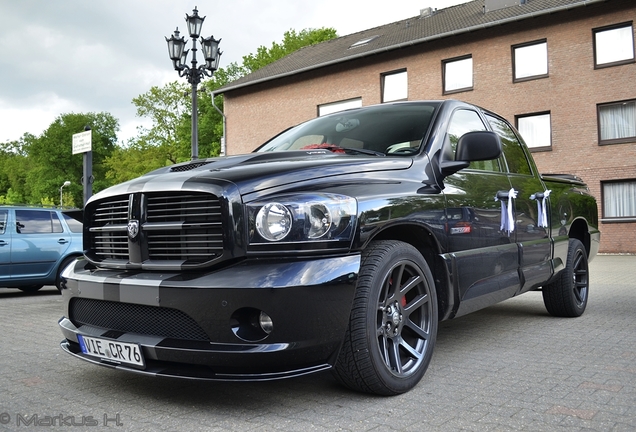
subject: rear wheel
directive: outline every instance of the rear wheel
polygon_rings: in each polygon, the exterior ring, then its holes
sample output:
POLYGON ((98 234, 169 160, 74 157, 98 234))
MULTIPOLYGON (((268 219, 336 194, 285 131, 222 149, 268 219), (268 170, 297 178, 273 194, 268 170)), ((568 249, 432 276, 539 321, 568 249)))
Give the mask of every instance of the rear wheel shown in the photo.
POLYGON ((577 317, 583 314, 587 304, 589 293, 589 275, 587 255, 586 251, 582 243, 577 239, 570 239, 569 244, 567 260, 565 269, 561 271, 556 280, 542 288, 542 293, 545 306, 549 313, 554 316, 561 317, 577 317))
POLYGON ((438 323, 438 313, 435 287, 430 269, 421 254, 411 245, 397 241, 379 241, 371 243, 363 254, 357 289, 344 342, 334 369, 334 376, 344 385, 355 390, 382 395, 396 395, 412 389, 422 378, 432 358, 438 323))

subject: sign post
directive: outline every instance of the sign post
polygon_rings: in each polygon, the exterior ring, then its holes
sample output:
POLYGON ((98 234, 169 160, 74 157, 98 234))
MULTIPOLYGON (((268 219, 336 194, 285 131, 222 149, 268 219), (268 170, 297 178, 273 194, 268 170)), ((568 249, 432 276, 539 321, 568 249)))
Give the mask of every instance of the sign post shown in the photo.
POLYGON ((83 153, 83 174, 82 181, 84 193, 84 206, 92 194, 92 184, 94 179, 92 173, 92 131, 87 126, 85 132, 73 134, 73 147, 72 154, 83 153))

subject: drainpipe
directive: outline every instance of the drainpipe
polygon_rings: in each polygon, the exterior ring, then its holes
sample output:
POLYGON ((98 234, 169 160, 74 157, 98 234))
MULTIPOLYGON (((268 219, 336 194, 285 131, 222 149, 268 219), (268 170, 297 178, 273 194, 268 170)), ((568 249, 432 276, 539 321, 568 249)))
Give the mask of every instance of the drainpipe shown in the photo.
POLYGON ((216 106, 215 101, 215 93, 211 93, 212 104, 213 106, 222 117, 223 119, 223 134, 221 138, 221 143, 220 156, 225 156, 226 150, 226 117, 224 113, 216 106))

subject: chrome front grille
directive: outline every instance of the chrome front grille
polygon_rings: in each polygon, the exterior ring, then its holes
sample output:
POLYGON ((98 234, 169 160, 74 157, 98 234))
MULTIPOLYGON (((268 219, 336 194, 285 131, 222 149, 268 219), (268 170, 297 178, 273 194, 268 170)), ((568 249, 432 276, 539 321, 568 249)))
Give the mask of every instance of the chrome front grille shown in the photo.
POLYGON ((138 193, 106 199, 95 204, 87 210, 93 212, 89 227, 90 237, 90 248, 87 257, 105 266, 133 268, 147 266, 196 266, 213 260, 223 254, 223 234, 222 211, 219 199, 213 194, 188 192, 154 193, 138 193), (129 223, 139 231, 129 229, 129 223))
POLYGON ((124 260, 128 261, 128 244, 127 229, 128 219, 129 197, 125 196, 112 200, 102 201, 95 211, 92 218, 91 227, 100 227, 98 231, 91 230, 91 248, 99 259, 124 260))
POLYGON ((217 256, 223 252, 222 219, 220 204, 218 198, 208 194, 194 194, 190 195, 166 196, 148 196, 147 205, 147 219, 142 229, 146 232, 149 258, 155 260, 187 260, 195 262, 203 262, 209 260, 211 256, 217 256))

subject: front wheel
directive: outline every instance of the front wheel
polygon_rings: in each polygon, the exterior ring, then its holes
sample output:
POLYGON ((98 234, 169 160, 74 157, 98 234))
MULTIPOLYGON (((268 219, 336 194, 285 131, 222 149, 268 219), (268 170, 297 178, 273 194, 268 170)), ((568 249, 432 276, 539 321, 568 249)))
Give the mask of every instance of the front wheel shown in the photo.
POLYGON ((355 390, 382 395, 396 395, 410 390, 421 380, 431 360, 435 343, 438 324, 438 310, 434 281, 428 265, 420 253, 411 245, 398 241, 377 241, 370 244, 363 254, 357 289, 344 342, 334 369, 334 377, 344 385, 355 390))
POLYGON ((569 239, 569 245, 566 266, 552 283, 545 285, 542 289, 543 300, 547 310, 551 315, 559 317, 577 317, 583 314, 587 304, 589 293, 589 275, 587 254, 584 245, 577 239, 569 239))

